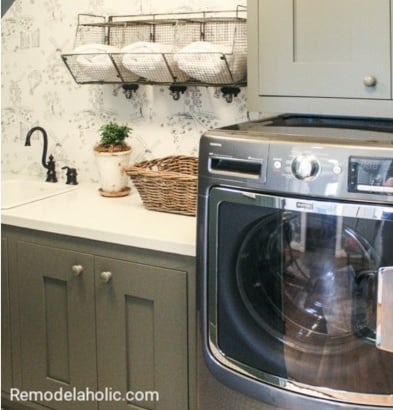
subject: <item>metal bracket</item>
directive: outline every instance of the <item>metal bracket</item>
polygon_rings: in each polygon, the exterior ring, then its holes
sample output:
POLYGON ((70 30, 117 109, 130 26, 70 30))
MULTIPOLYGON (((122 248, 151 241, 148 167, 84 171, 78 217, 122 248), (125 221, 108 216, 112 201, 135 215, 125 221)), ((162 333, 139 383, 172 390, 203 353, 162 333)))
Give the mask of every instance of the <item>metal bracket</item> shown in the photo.
POLYGON ((232 102, 234 97, 238 97, 237 96, 240 92, 241 91, 240 88, 236 87, 232 87, 226 86, 228 87, 222 87, 221 90, 222 94, 223 92, 223 96, 228 103, 230 103, 232 102))
POLYGON ((124 84, 122 87, 126 98, 131 100, 133 92, 134 93, 136 93, 136 91, 139 87, 139 85, 137 84, 124 84))
POLYGON ((187 88, 187 86, 181 85, 173 85, 169 86, 170 93, 175 101, 179 100, 180 98, 180 93, 182 93, 183 95, 187 88))

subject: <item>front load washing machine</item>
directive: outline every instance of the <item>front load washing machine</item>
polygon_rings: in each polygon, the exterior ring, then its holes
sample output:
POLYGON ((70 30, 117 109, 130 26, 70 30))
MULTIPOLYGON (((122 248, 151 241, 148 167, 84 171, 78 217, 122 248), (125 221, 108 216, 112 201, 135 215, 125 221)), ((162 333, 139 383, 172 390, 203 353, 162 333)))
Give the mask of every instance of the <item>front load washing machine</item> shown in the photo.
MULTIPOLYGON (((198 233, 198 271, 200 276, 201 340, 204 361, 218 382, 241 394, 236 410, 275 408, 292 410, 393 409, 393 120, 284 115, 263 121, 246 123, 207 132, 201 139, 199 161, 198 233)), ((202 383, 201 400, 207 403, 202 383)))

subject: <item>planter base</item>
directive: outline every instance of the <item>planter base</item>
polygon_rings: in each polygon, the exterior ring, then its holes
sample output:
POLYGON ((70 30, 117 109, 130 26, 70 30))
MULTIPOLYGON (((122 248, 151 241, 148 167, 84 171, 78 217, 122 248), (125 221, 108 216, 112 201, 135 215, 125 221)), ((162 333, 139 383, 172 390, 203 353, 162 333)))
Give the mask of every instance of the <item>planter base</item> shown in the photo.
POLYGON ((122 197, 126 196, 130 194, 131 188, 129 187, 127 187, 117 192, 109 192, 105 191, 100 188, 99 191, 100 194, 105 197, 122 197))

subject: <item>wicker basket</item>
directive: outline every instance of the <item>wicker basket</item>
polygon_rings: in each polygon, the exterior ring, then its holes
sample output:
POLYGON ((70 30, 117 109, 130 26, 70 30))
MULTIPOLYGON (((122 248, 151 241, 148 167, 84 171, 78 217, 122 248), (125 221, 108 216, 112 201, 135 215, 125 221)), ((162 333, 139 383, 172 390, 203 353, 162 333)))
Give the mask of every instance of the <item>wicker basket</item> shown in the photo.
POLYGON ((140 162, 126 169, 126 173, 130 176, 140 195, 144 205, 147 209, 151 210, 196 216, 198 158, 194 157, 178 155, 180 156, 170 156, 160 159, 140 162))

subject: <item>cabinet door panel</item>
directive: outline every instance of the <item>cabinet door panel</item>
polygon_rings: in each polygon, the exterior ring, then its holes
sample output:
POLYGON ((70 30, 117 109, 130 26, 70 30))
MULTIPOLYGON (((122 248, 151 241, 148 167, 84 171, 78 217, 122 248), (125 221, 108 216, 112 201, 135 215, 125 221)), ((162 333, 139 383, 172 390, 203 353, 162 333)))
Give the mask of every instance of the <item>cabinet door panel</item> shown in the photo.
MULTIPOLYGON (((127 389, 131 389, 135 391, 148 391, 155 385, 154 368, 155 357, 154 352, 154 302, 155 301, 126 295, 124 300, 125 306, 125 346, 127 354, 127 372, 128 378, 127 389)), ((137 404, 140 406, 147 409, 154 408, 152 402, 145 400, 137 404)))
MULTIPOLYGON (((65 391, 73 388, 77 390, 96 389, 95 334, 93 258, 92 256, 76 252, 46 247, 20 241, 17 245, 17 269, 19 285, 22 377, 22 388, 28 391, 55 392, 61 389, 65 391), (75 276, 72 270, 73 265, 83 265, 83 271, 79 276, 75 276)), ((98 406, 93 402, 54 402, 44 404, 53 408, 64 409, 94 409, 98 406)))
POLYGON ((97 331, 99 390, 109 387, 116 391, 127 392, 159 392, 159 401, 147 400, 127 402, 108 401, 100 403, 100 410, 117 409, 187 410, 188 405, 187 326, 187 280, 186 273, 152 266, 101 258, 96 258, 97 331), (100 272, 111 271, 112 276, 108 283, 101 282, 100 272))
POLYGON ((2 302, 1 311, 1 385, 2 391, 9 391, 12 386, 12 368, 11 353, 10 312, 8 270, 7 238, 1 238, 1 298, 2 302))
POLYGON ((261 0, 258 2, 259 24, 259 94, 266 96, 296 96, 350 98, 383 99, 391 99, 390 42, 390 4, 389 0, 313 0, 261 0), (368 76, 376 79, 376 86, 364 85, 368 76))

